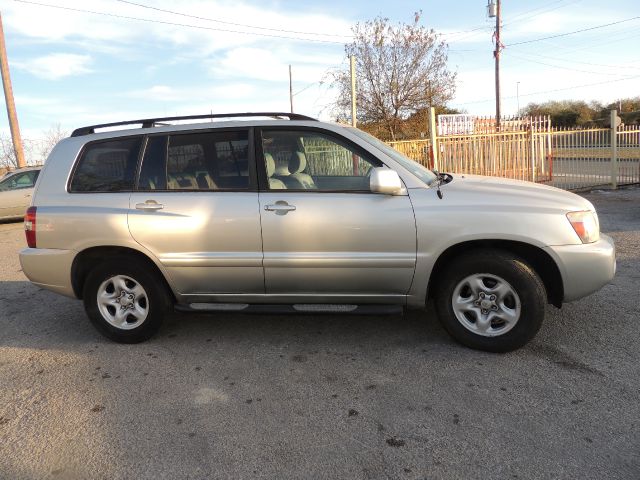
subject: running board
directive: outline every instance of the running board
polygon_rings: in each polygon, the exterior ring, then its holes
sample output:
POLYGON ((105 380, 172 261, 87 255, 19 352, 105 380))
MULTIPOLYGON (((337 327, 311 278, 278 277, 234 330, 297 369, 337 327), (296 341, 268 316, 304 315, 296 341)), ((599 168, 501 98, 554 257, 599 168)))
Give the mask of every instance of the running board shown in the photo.
POLYGON ((254 314, 340 314, 363 315, 397 315, 403 313, 403 306, 399 305, 371 304, 366 305, 344 304, 295 304, 291 305, 277 304, 251 304, 229 303, 192 303, 187 305, 175 304, 175 310, 180 312, 197 313, 207 313, 216 312, 254 314))

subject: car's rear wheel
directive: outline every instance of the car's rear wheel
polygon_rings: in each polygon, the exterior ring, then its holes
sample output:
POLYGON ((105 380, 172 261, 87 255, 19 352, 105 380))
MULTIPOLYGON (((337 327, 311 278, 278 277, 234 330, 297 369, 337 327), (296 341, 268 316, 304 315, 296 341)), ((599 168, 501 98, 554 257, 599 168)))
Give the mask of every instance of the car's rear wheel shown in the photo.
POLYGON ((84 285, 83 294, 85 309, 92 323, 104 336, 121 343, 137 343, 148 339, 157 332, 170 305, 170 297, 163 282, 141 262, 134 258, 121 258, 102 263, 95 267, 89 274, 84 285))
POLYGON ((496 352, 505 352, 514 350, 524 345, 535 336, 543 321, 546 295, 542 282, 534 270, 524 260, 509 252, 494 250, 479 250, 462 254, 448 265, 443 275, 437 280, 435 304, 439 319, 446 330, 460 343, 475 349, 496 352))

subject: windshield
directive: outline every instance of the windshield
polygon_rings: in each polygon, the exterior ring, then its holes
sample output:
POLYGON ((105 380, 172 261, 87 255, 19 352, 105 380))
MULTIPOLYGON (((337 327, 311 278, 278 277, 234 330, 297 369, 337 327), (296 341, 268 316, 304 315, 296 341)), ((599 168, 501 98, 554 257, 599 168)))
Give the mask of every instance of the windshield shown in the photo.
POLYGON ((428 186, 437 179, 436 175, 426 167, 412 160, 373 136, 363 131, 353 127, 347 127, 349 131, 355 134, 362 139, 384 152, 424 183, 428 186))

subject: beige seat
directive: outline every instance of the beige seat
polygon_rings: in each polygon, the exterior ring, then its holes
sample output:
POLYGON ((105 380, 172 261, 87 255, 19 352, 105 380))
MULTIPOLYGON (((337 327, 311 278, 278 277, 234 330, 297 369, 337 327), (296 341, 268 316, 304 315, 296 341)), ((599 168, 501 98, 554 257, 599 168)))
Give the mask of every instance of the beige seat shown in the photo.
POLYGON ((264 155, 266 166, 268 180, 270 189, 287 189, 287 186, 279 179, 273 177, 276 170, 276 166, 273 157, 270 153, 265 152, 264 155))
POLYGON ((318 189, 312 177, 307 173, 303 173, 307 166, 307 162, 305 153, 300 151, 295 151, 290 158, 288 165, 288 169, 290 174, 285 180, 288 188, 297 189, 318 189))
POLYGON ((196 181, 198 185, 200 190, 217 190, 218 187, 211 177, 208 172, 198 172, 196 176, 196 181))
POLYGON ((185 190, 183 189, 191 190, 189 189, 198 190, 198 184, 194 175, 186 173, 180 174, 169 174, 167 180, 167 188, 170 190, 185 190))
POLYGON ((204 172, 200 172, 196 174, 187 173, 175 174, 169 174, 167 180, 167 188, 170 190, 216 190, 217 186, 208 173, 204 172))

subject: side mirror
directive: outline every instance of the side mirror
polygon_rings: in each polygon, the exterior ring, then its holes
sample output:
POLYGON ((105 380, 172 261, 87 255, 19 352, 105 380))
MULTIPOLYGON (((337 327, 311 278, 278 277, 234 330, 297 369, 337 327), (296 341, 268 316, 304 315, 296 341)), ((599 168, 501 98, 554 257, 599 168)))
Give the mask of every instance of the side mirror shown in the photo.
POLYGON ((402 193, 403 189, 402 181, 396 171, 383 167, 376 168, 373 168, 370 174, 370 188, 371 192, 392 195, 397 195, 402 193))

